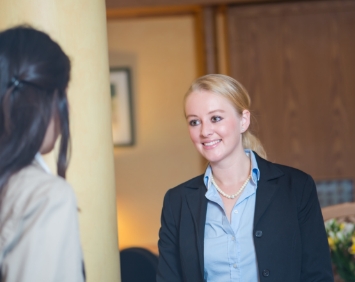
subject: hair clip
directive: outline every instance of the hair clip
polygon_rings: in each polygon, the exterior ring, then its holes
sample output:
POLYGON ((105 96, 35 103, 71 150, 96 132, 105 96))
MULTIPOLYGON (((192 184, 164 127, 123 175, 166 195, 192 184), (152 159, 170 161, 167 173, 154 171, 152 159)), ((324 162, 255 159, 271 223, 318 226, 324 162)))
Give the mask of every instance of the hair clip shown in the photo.
POLYGON ((21 82, 20 83, 20 79, 19 81, 14 75, 11 80, 10 86, 11 85, 15 87, 15 88, 19 86, 21 82))
POLYGON ((40 90, 44 90, 44 88, 34 83, 23 80, 19 80, 16 76, 13 76, 8 86, 10 89, 10 87, 14 87, 14 89, 19 88, 17 87, 22 87, 23 85, 27 85, 33 87, 34 87, 40 90))

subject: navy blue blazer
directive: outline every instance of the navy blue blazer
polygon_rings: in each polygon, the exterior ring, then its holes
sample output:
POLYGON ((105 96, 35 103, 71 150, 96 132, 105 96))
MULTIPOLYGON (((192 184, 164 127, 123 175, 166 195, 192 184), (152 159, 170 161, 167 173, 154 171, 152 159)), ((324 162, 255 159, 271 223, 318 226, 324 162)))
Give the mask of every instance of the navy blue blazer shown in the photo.
MULTIPOLYGON (((311 176, 297 169, 269 162, 255 154, 260 173, 260 177, 256 194, 253 236, 258 266, 260 281, 287 282, 327 282, 334 281, 332 271, 329 248, 320 207, 314 182, 311 176)), ((161 219, 161 227, 159 233, 159 260, 157 274, 157 282, 204 282, 204 231, 207 207, 206 190, 202 174, 168 191, 165 195, 161 219)))

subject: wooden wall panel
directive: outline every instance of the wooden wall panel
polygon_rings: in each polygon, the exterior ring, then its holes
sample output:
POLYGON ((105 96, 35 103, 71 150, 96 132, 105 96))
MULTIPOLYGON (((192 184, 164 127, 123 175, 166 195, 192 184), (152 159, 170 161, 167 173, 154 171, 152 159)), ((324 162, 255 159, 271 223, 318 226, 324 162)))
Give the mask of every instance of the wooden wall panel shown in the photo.
POLYGON ((230 7, 228 11, 228 31, 230 67, 231 75, 241 82, 248 90, 252 99, 252 106, 257 122, 254 128, 266 148, 270 160, 299 168, 311 174, 317 179, 348 178, 355 179, 355 96, 355 1, 324 1, 320 2, 306 2, 270 4, 242 7, 230 7))

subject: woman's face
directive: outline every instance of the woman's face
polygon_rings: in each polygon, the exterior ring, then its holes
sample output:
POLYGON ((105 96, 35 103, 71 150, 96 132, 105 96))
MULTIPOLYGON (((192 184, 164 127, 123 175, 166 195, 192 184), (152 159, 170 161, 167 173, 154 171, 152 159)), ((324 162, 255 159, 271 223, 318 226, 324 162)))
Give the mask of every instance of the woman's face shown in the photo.
POLYGON ((44 154, 46 154, 52 151, 55 145, 55 143, 60 133, 59 119, 53 116, 51 119, 47 128, 45 136, 40 149, 40 153, 43 155, 44 154))
POLYGON ((238 114, 236 110, 226 97, 208 91, 201 90, 192 92, 186 99, 185 111, 190 137, 196 148, 200 153, 204 157, 212 164, 230 160, 233 161, 238 154, 243 152, 242 139, 241 133, 247 130, 250 122, 250 113, 246 110, 243 111, 242 115, 238 114))

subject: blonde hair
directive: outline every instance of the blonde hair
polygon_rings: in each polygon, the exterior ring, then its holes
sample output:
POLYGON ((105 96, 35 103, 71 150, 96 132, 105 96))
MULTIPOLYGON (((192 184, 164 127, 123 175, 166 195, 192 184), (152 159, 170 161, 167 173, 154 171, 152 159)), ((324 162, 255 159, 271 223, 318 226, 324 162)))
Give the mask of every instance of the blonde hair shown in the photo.
MULTIPOLYGON (((241 116, 244 109, 250 111, 250 107, 251 103, 250 97, 247 91, 239 82, 232 78, 228 76, 220 74, 209 74, 204 76, 200 77, 193 82, 191 86, 188 90, 185 96, 185 101, 188 96, 193 92, 202 90, 209 91, 222 96, 228 99, 234 107, 241 116)), ((242 133, 242 144, 245 149, 250 149, 256 152, 257 154, 266 159, 266 153, 259 139, 254 135, 250 131, 249 127, 246 131, 242 133)))

